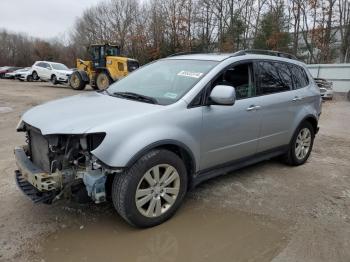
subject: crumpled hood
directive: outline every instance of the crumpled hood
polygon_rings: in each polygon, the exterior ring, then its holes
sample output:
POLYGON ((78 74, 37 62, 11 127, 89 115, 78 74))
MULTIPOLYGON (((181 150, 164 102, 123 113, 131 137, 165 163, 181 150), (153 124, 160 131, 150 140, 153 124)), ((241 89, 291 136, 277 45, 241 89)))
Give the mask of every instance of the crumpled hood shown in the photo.
POLYGON ((43 135, 52 134, 80 134, 87 133, 91 129, 95 129, 102 125, 106 125, 121 122, 124 120, 136 117, 142 118, 151 113, 156 111, 163 110, 163 106, 123 99, 110 96, 106 94, 94 92, 87 93, 48 102, 30 109, 22 116, 22 120, 26 123, 41 130, 43 135))

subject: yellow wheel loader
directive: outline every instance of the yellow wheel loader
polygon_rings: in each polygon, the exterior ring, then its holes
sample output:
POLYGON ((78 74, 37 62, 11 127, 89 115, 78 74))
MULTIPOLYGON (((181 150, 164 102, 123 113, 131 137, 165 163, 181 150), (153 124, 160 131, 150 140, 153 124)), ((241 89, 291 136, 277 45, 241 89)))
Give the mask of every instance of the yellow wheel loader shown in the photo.
POLYGON ((120 47, 116 45, 104 44, 105 45, 94 44, 89 47, 89 52, 92 60, 86 61, 77 58, 77 70, 73 72, 69 79, 69 83, 72 88, 76 90, 83 90, 88 83, 93 89, 100 90, 106 89, 110 84, 127 75, 135 69, 139 68, 139 64, 137 60, 121 56, 120 47))

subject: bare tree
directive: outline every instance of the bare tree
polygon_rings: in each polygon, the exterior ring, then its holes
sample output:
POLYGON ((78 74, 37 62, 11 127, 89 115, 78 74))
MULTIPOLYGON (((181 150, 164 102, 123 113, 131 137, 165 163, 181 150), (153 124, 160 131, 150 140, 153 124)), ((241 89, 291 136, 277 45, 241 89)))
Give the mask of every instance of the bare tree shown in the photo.
POLYGON ((340 55, 340 62, 345 63, 343 62, 350 62, 350 2, 347 0, 338 0, 339 20, 339 28, 341 40, 340 55))

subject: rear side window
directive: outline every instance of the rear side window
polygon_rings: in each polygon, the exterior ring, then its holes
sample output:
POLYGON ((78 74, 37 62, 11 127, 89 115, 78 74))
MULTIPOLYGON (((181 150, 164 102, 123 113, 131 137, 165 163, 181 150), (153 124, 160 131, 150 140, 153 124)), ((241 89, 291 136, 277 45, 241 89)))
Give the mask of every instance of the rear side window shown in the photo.
POLYGON ((265 95, 292 90, 293 84, 291 73, 287 65, 288 64, 283 63, 266 61, 261 61, 263 62, 258 62, 259 87, 259 95, 265 95))
POLYGON ((297 89, 305 87, 309 84, 309 81, 307 75, 305 71, 302 67, 295 65, 289 65, 290 69, 292 73, 294 84, 294 89, 297 89))

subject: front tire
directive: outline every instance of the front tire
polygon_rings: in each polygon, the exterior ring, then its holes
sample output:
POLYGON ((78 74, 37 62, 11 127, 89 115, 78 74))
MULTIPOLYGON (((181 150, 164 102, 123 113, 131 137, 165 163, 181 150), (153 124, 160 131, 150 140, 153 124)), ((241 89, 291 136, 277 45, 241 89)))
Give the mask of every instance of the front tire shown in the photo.
POLYGON ((305 121, 299 125, 293 136, 291 143, 290 143, 288 152, 285 157, 286 163, 290 165, 296 166, 304 164, 310 156, 312 149, 315 135, 315 131, 312 125, 307 121, 305 121))
MULTIPOLYGON (((26 79, 28 83, 29 82, 32 82, 33 80, 33 76, 32 75, 28 75, 26 79)), ((22 79, 21 81, 23 81, 22 79)))
POLYGON ((38 80, 40 79, 36 71, 35 70, 32 74, 33 80, 37 81, 38 80))
POLYGON ((58 83, 57 78, 54 74, 51 78, 51 82, 53 85, 57 85, 58 83))
POLYGON ((83 90, 85 88, 86 84, 83 80, 79 72, 73 72, 69 79, 69 84, 72 89, 77 90, 83 90))
POLYGON ((131 168, 121 174, 116 174, 112 186, 112 198, 114 206, 118 213, 130 224, 137 227, 150 227, 158 225, 166 221, 174 214, 181 204, 187 191, 187 173, 186 168, 182 160, 174 153, 167 150, 152 150, 139 159, 131 168))
POLYGON ((96 85, 99 90, 104 90, 108 88, 112 81, 111 80, 107 73, 103 72, 102 72, 100 73, 99 73, 96 79, 96 85))

